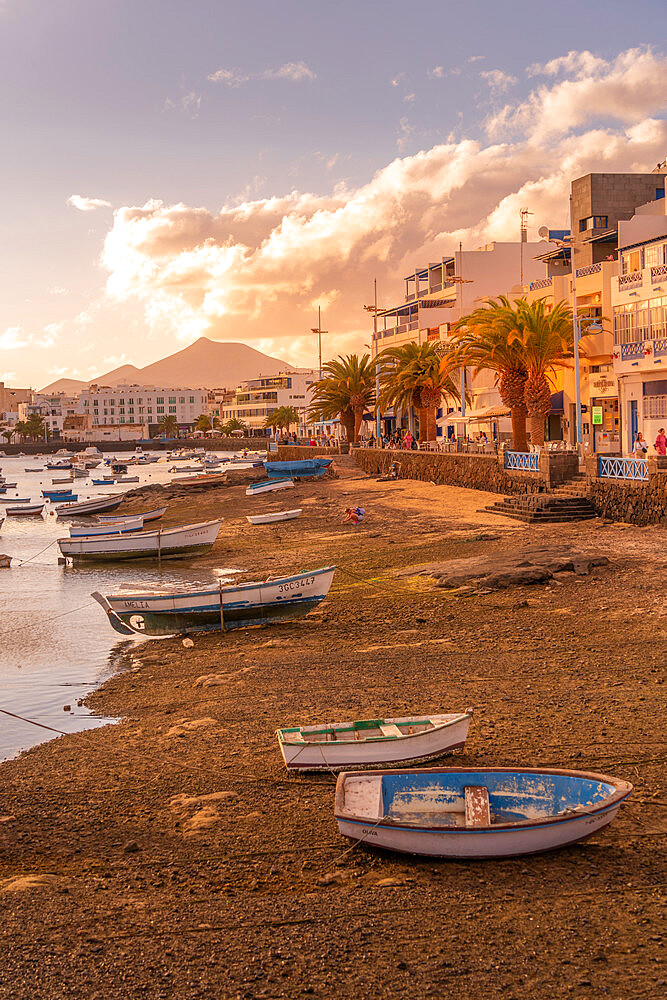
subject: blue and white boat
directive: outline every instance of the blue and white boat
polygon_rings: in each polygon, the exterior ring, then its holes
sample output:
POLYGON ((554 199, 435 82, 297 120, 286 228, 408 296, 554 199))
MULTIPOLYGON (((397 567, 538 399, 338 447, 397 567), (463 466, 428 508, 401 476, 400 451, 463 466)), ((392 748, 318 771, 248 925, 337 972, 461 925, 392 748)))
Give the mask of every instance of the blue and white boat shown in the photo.
POLYGON ((629 782, 601 774, 549 768, 538 769, 514 768, 470 769, 449 768, 388 771, 352 771, 340 775, 336 785, 335 814, 340 832, 351 840, 394 851, 436 857, 469 858, 504 857, 552 850, 586 838, 609 824, 633 789, 629 782))
POLYGON ((334 458, 315 458, 313 459, 275 462, 267 461, 263 463, 268 477, 273 479, 289 477, 294 478, 317 478, 323 476, 334 458))
POLYGON ((287 488, 293 488, 295 484, 292 479, 267 479, 252 484, 246 488, 245 492, 246 496, 253 496, 276 491, 287 488))
POLYGON ((121 521, 100 523, 93 525, 70 525, 69 530, 70 538, 82 538, 105 535, 116 535, 141 531, 144 525, 144 520, 142 515, 137 515, 131 518, 126 518, 121 521))
POLYGON ((98 593, 92 595, 105 610, 114 629, 122 635, 162 636, 201 631, 221 631, 293 620, 304 616, 325 598, 330 588, 336 567, 332 566, 288 577, 258 582, 178 592, 154 591, 116 594, 104 596, 98 593))
POLYGON ((65 490, 42 490, 41 494, 44 498, 55 501, 70 501, 74 502, 78 499, 77 495, 73 494, 71 489, 65 490))

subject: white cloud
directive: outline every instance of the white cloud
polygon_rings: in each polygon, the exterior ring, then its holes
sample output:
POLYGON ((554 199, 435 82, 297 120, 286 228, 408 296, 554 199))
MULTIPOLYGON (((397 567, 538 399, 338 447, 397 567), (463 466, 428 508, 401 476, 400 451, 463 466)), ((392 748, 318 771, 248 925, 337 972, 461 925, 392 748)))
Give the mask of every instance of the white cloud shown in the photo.
POLYGON ((655 55, 649 48, 627 50, 609 62, 595 58, 589 53, 571 53, 562 59, 557 71, 572 69, 575 79, 565 79, 551 86, 543 85, 534 90, 525 101, 517 105, 507 105, 487 120, 486 127, 490 136, 517 134, 527 135, 537 142, 543 142, 546 137, 567 133, 590 122, 602 119, 614 119, 627 124, 635 123, 667 107, 667 88, 664 83, 667 72, 667 57, 655 55))
POLYGON ((445 77, 445 68, 441 64, 426 72, 429 77, 439 79, 445 77))
POLYGON ((555 58, 544 64, 535 63, 527 68, 527 74, 531 76, 544 75, 553 76, 567 73, 576 77, 586 76, 606 69, 608 65, 606 61, 587 50, 581 51, 571 50, 567 55, 555 58))
POLYGON ((0 350, 17 350, 29 347, 48 348, 54 345, 58 339, 63 328, 63 324, 54 323, 46 325, 38 336, 28 333, 18 326, 9 327, 0 336, 0 350))
POLYGON ((0 336, 0 349, 5 350, 13 350, 25 347, 30 343, 29 339, 20 326, 14 326, 6 329, 0 336))
POLYGON ((470 64, 474 63, 481 60, 485 59, 485 55, 473 55, 468 58, 467 62, 470 64))
POLYGON ((89 212, 101 208, 112 208, 111 203, 103 199, 86 197, 76 194, 72 194, 67 200, 67 204, 83 212, 89 212))
POLYGON ((247 73, 237 69, 219 69, 207 76, 207 80, 214 83, 222 83, 233 88, 238 87, 252 80, 287 80, 293 82, 311 81, 317 78, 316 73, 303 61, 285 63, 277 68, 269 69, 256 73, 247 73))
POLYGON ((416 93, 411 93, 404 96, 403 101, 404 103, 413 104, 416 98, 416 93))
POLYGON ((483 71, 479 74, 486 82, 493 91, 500 92, 504 92, 517 82, 517 78, 500 70, 493 70, 489 71, 483 71))
POLYGON ((69 294, 69 290, 67 288, 60 286, 52 286, 49 290, 49 294, 59 296, 61 296, 69 294))
POLYGON ((405 78, 405 73, 401 72, 395 76, 391 81, 392 87, 398 87, 405 78))
POLYGON ((189 91, 177 99, 166 98, 164 108, 170 110, 179 110, 183 111, 191 117, 194 118, 198 117, 202 101, 202 95, 195 91, 189 91))

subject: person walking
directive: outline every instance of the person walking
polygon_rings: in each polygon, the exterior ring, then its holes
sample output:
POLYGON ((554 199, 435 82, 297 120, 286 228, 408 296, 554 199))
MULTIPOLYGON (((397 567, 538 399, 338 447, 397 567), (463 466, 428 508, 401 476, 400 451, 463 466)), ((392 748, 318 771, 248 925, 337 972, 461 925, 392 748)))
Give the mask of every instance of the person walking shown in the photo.
POLYGON ((661 427, 659 430, 655 440, 655 447, 657 454, 663 456, 667 455, 667 437, 665 434, 665 428, 661 427))
POLYGON ((644 458, 648 450, 648 446, 640 430, 637 434, 634 444, 633 450, 635 458, 644 458))

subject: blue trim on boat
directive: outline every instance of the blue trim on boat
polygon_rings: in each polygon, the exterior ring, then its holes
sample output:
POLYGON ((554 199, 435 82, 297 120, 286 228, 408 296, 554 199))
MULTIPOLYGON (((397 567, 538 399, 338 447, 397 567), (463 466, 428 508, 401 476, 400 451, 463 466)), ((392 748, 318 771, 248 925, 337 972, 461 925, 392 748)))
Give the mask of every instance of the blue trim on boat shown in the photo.
MULTIPOLYGON (((296 581, 308 576, 318 576, 335 570, 337 566, 331 566, 320 569, 301 573, 292 576, 262 581, 258 581, 242 584, 232 584, 222 588, 223 595, 227 592, 253 589, 268 585, 278 585, 296 581)), ((200 594, 204 597, 210 595, 216 597, 216 606, 219 606, 219 587, 211 590, 199 591, 193 591, 175 594, 169 593, 163 593, 146 595, 138 594, 116 594, 110 595, 113 600, 138 600, 153 601, 169 599, 181 599, 200 594)))

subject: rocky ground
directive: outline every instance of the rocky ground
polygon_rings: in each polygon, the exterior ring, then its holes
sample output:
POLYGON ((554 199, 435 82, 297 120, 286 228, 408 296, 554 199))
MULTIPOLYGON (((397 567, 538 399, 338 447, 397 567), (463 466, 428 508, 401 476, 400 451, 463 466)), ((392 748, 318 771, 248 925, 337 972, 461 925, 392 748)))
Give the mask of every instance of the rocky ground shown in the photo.
MULTIPOLYGON (((222 487, 172 503, 166 525, 224 513, 223 531, 203 565, 244 569, 250 578, 337 563, 340 568, 327 601, 305 621, 266 629, 195 637, 191 649, 177 639, 113 645, 109 682, 89 699, 96 711, 123 717, 120 724, 56 739, 0 766, 0 997, 21 1000, 164 998, 363 997, 656 998, 667 992, 664 962, 665 714, 666 529, 585 523, 528 527, 483 511, 489 494, 408 481, 376 483, 341 458, 338 478, 300 485, 288 494, 247 499, 242 486, 222 487), (333 816, 333 776, 287 776, 276 748, 274 730, 280 725, 460 709, 475 707, 468 745, 447 762, 465 765, 551 765, 603 771, 632 780, 636 792, 611 826, 591 839, 560 852, 506 861, 448 862, 377 853, 341 840, 333 816), (296 506, 305 510, 302 519, 277 526, 250 527, 245 513, 296 506), (342 509, 358 502, 368 510, 357 529, 341 525, 342 509), (542 570, 517 580, 521 567, 542 570)), ((152 498, 138 496, 125 509, 139 509, 152 498)), ((164 570, 177 578, 178 562, 164 570)))

